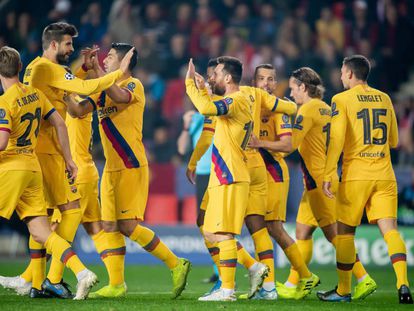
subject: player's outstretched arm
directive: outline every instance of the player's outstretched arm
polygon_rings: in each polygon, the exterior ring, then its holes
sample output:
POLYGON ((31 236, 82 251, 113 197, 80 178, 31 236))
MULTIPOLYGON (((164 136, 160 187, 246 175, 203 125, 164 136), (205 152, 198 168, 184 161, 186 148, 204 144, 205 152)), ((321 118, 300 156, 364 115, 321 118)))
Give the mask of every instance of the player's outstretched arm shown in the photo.
POLYGON ((262 107, 271 112, 277 113, 281 113, 289 115, 291 115, 295 114, 297 110, 297 106, 295 102, 286 99, 282 99, 273 95, 270 94, 262 89, 258 88, 254 88, 256 92, 260 92, 260 96, 262 99, 261 107, 262 107))
POLYGON ((66 165, 67 170, 70 178, 76 179, 77 175, 77 171, 78 169, 72 158, 70 147, 68 134, 66 125, 64 121, 58 112, 54 111, 48 118, 49 122, 53 125, 56 130, 58 138, 66 165))
POLYGON ((252 134, 248 144, 248 147, 257 149, 260 148, 264 148, 274 152, 279 152, 290 153, 295 150, 292 147, 292 137, 287 135, 285 136, 280 137, 280 141, 269 141, 261 140, 253 134, 252 134))
POLYGON ((99 78, 87 80, 83 80, 78 78, 71 74, 66 72, 52 72, 53 78, 49 80, 49 85, 59 89, 78 94, 83 95, 88 95, 100 92, 109 88, 123 75, 128 72, 128 68, 133 52, 132 48, 124 57, 121 62, 119 69, 104 76, 99 78))
POLYGON ((77 117, 81 117, 95 110, 96 108, 93 99, 89 98, 82 100, 78 101, 73 94, 69 94, 64 97, 64 100, 67 106, 67 110, 70 115, 71 116, 75 118, 77 117))

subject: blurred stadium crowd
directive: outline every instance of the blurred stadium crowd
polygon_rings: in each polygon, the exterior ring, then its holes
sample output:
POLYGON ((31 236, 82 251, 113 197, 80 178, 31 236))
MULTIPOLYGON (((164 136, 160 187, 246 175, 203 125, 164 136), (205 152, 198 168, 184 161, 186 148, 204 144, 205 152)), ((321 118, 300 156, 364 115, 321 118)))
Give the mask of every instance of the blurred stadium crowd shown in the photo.
MULTIPOLYGON (((49 23, 63 20, 75 24, 79 31, 79 37, 75 41, 75 53, 72 60, 76 60, 82 47, 98 44, 100 48, 99 57, 101 62, 113 42, 129 42, 137 47, 139 59, 135 75, 141 80, 146 90, 146 106, 144 130, 144 137, 153 174, 150 193, 170 193, 178 197, 178 201, 193 193, 193 189, 185 180, 185 169, 188 158, 178 156, 176 140, 182 128, 182 115, 193 106, 185 95, 184 75, 189 57, 194 57, 198 72, 204 73, 208 59, 222 55, 236 56, 244 62, 244 83, 250 83, 255 66, 262 63, 271 63, 276 67, 278 84, 277 96, 289 95, 287 79, 293 70, 302 66, 313 67, 322 77, 327 91, 323 100, 329 103, 332 96, 341 91, 340 68, 343 57, 355 53, 363 54, 371 60, 372 68, 369 84, 391 94, 399 120, 400 136, 400 146, 393 156, 400 185, 400 204, 412 211, 407 223, 414 222, 414 58, 412 52, 414 48, 414 2, 409 0, 364 0, 348 1, 296 0, 276 1, 262 0, 246 1, 224 0, 172 1, 117 0, 87 1, 74 0, 30 1, 0 0, 0 46, 9 45, 20 50, 24 66, 41 53, 41 30, 49 23), (176 176, 169 181, 164 176, 176 176)), ((97 137, 93 151, 99 164, 104 160, 97 137)), ((291 167, 295 167, 295 157, 290 157, 291 167)))

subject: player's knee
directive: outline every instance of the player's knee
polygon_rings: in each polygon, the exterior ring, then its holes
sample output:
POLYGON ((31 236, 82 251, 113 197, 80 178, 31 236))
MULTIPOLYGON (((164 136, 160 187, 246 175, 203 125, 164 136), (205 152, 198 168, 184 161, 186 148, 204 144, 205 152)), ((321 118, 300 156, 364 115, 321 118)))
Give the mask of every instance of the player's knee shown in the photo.
POLYGON ((102 229, 103 228, 101 222, 99 221, 95 221, 97 222, 87 222, 83 223, 84 228, 88 235, 92 236, 100 232, 102 229))
POLYGON ((282 233, 283 228, 282 223, 279 221, 268 221, 270 222, 266 222, 267 228, 269 232, 269 234, 273 237, 280 236, 283 232, 282 233))
POLYGON ((138 221, 136 220, 118 220, 118 227, 120 232, 125 236, 129 237, 134 231, 136 227, 140 225, 138 221))
POLYGON ((264 220, 264 217, 260 215, 248 215, 247 217, 246 215, 245 222, 247 229, 248 227, 249 232, 251 235, 260 230, 264 228, 266 228, 266 224, 264 220))
POLYGON ((104 221, 102 221, 102 227, 105 232, 113 232, 118 231, 118 227, 116 222, 104 221))
POLYGON ((206 240, 210 243, 215 243, 217 242, 216 235, 214 233, 203 231, 204 236, 206 240))
POLYGON ((312 235, 313 231, 306 230, 296 229, 296 231, 295 235, 297 240, 307 240, 312 239, 312 235))

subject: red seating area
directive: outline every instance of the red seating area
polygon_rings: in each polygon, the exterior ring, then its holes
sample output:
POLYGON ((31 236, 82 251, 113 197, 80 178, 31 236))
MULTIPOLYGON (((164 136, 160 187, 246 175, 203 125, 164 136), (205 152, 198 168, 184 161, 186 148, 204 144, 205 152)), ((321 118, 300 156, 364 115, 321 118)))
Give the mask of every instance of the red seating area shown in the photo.
POLYGON ((180 201, 175 192, 175 169, 173 165, 169 164, 150 164, 150 190, 145 215, 145 223, 152 225, 175 225, 179 223, 190 225, 195 225, 197 216, 197 207, 196 198, 194 195, 185 197, 180 201))

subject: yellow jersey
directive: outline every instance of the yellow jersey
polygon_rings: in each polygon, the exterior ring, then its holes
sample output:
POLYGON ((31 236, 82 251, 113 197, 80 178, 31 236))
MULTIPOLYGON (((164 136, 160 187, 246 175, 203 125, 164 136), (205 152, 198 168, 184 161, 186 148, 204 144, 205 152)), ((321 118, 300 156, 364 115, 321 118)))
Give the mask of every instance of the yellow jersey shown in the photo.
POLYGON ((67 114, 66 123, 68 131, 70 146, 73 158, 73 159, 78 167, 78 172, 76 180, 78 184, 93 182, 99 179, 99 175, 91 154, 92 142, 92 112, 81 118, 74 118, 67 114))
MULTIPOLYGON (((267 141, 279 141, 282 136, 292 136, 292 127, 290 115, 280 113, 272 114, 266 113, 261 116, 260 131, 260 139, 267 141)), ((271 151, 260 147, 259 151, 264 161, 268 173, 271 178, 270 180, 274 182, 282 182, 289 181, 289 171, 286 163, 284 159, 286 155, 285 153, 271 151)))
POLYGON ((186 92, 200 113, 209 116, 217 116, 214 138, 212 156, 212 166, 209 184, 210 187, 221 185, 226 185, 238 182, 250 182, 249 172, 246 163, 246 159, 244 151, 250 137, 253 125, 252 108, 251 102, 247 96, 242 92, 238 91, 227 96, 219 100, 213 101, 208 94, 206 89, 198 90, 193 79, 186 79, 186 92))
MULTIPOLYGON (((78 78, 69 72, 62 66, 51 61, 44 57, 37 57, 27 66, 24 77, 24 84, 34 86, 43 92, 65 121, 66 115, 66 105, 63 99, 67 92, 83 95, 88 95, 105 90, 111 86, 118 78, 122 76, 122 72, 118 70, 101 78, 97 79, 83 80, 78 78)), ((36 150, 37 153, 57 154, 61 154, 55 130, 49 123, 42 124, 42 129, 39 134, 39 141, 36 150)))
POLYGON ((34 151, 36 147, 42 117, 45 121, 55 110, 53 106, 42 92, 35 88, 21 83, 16 83, 8 89, 5 92, 0 98, 0 130, 9 132, 10 136, 6 149, 0 153, 0 170, 20 170, 41 171, 40 166, 34 151))
POLYGON ((326 153, 329 142, 331 113, 331 108, 326 103, 319 99, 312 99, 307 103, 302 105, 299 109, 293 127, 293 131, 292 146, 294 150, 298 149, 301 159, 301 163, 306 189, 311 190, 317 188, 317 182, 321 181, 323 177, 325 169, 326 153))
POLYGON ((338 159, 343 151, 342 170, 341 181, 354 180, 395 180, 394 172, 391 164, 390 149, 396 147, 398 143, 398 129, 396 115, 391 101, 388 95, 364 84, 335 95, 332 99, 332 116, 330 142, 324 180, 329 182, 336 173, 338 159))
POLYGON ((88 98, 97 110, 99 121, 99 129, 105 157, 106 158, 105 171, 117 171, 134 168, 142 167, 148 165, 144 146, 142 140, 143 118, 145 103, 145 99, 144 88, 141 82, 133 77, 130 77, 116 84, 130 93, 130 99, 129 103, 116 103, 103 91, 88 98))
MULTIPOLYGON (((264 111, 285 113, 290 115, 296 113, 296 104, 293 102, 287 101, 270 94, 266 91, 262 89, 256 87, 246 86, 241 86, 240 90, 247 95, 252 104, 253 116, 253 133, 256 137, 260 137, 260 132, 261 114, 262 108, 264 111)), ((251 148, 246 148, 246 155, 248 159, 248 167, 250 168, 263 166, 265 165, 261 156, 257 149, 251 148)))

